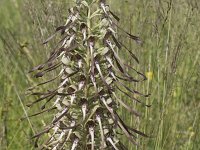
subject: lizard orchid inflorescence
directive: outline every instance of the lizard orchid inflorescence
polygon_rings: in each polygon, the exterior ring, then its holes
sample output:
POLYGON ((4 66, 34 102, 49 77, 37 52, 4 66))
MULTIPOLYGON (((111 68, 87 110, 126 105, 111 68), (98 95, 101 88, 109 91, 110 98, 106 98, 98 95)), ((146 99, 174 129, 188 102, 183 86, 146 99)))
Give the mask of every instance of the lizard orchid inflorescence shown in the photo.
POLYGON ((32 137, 38 139, 43 135, 47 133, 48 137, 45 142, 41 145, 41 149, 64 150, 107 150, 111 149, 120 150, 127 149, 119 139, 120 134, 124 134, 134 145, 137 145, 136 138, 136 134, 147 136, 143 133, 130 127, 123 122, 117 112, 120 105, 136 116, 141 115, 126 103, 128 99, 149 107, 138 100, 138 96, 148 96, 128 87, 125 82, 138 82, 146 80, 146 77, 131 66, 124 62, 120 57, 118 51, 126 52, 138 63, 138 59, 118 38, 117 33, 117 29, 121 30, 125 35, 140 44, 141 40, 137 37, 127 32, 116 24, 119 20, 118 16, 114 14, 104 0, 95 0, 93 1, 79 0, 73 8, 69 9, 69 15, 65 25, 58 27, 53 35, 44 42, 45 45, 59 33, 61 34, 61 38, 49 58, 46 62, 32 69, 30 72, 36 72, 35 77, 39 78, 43 76, 48 72, 60 70, 57 76, 52 79, 41 83, 29 89, 32 95, 36 95, 40 98, 29 104, 29 107, 37 103, 43 103, 41 111, 33 116, 53 110, 56 112, 52 122, 42 131, 32 137), (59 80, 58 87, 45 93, 35 92, 37 87, 52 82, 59 80), (118 95, 119 92, 127 97, 126 101, 121 99, 118 95), (49 109, 45 107, 48 103, 54 101, 49 109))

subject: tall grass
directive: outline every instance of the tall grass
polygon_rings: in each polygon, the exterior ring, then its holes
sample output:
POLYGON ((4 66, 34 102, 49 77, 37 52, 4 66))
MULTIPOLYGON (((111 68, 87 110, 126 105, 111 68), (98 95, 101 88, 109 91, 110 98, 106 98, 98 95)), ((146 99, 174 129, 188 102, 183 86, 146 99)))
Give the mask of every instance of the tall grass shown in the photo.
MULTIPOLYGON (((149 81, 143 84, 134 85, 138 90, 151 93, 151 97, 143 100, 147 104, 152 104, 150 108, 144 108, 131 102, 130 104, 144 114, 141 118, 135 118, 121 108, 121 113, 126 122, 150 135, 152 137, 139 139, 140 147, 135 148, 126 140, 123 141, 130 146, 129 150, 152 150, 166 150, 170 149, 177 150, 196 150, 200 149, 200 139, 198 134, 200 127, 200 102, 199 86, 200 64, 199 59, 200 53, 199 49, 200 37, 199 39, 200 31, 199 27, 200 21, 200 9, 200 2, 196 0, 189 1, 185 0, 170 0, 164 1, 156 0, 127 0, 122 2, 121 0, 110 0, 110 7, 121 17, 120 25, 134 34, 138 34, 144 41, 143 47, 136 46, 127 39, 121 35, 124 43, 128 44, 133 51, 139 58, 140 64, 137 68, 146 73, 149 81)), ((32 80, 27 73, 31 66, 39 64, 49 54, 48 47, 44 48, 40 44, 61 22, 66 17, 67 9, 72 4, 65 0, 59 1, 29 1, 29 6, 26 0, 1 0, 0 5, 0 29, 1 31, 0 36, 1 40, 0 45, 0 61, 1 65, 0 76, 0 117, 0 149, 33 149, 33 141, 29 138, 43 126, 40 120, 48 120, 51 114, 41 116, 41 118, 31 118, 31 120, 19 120, 23 117, 36 111, 40 107, 30 110, 25 106, 32 99, 29 97, 25 97, 24 91, 28 86, 37 82, 36 80, 32 80)), ((126 56, 129 63, 135 67, 136 63, 130 61, 129 56, 126 56)))

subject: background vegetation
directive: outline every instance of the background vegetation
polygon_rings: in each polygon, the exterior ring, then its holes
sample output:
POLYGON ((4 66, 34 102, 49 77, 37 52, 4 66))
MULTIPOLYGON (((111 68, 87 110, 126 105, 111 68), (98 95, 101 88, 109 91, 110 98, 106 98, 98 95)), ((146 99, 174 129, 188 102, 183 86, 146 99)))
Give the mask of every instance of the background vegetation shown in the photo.
MULTIPOLYGON (((129 103, 144 115, 140 118, 136 118, 131 116, 122 109, 120 113, 127 122, 144 132, 153 137, 151 138, 139 138, 140 147, 134 147, 124 139, 124 143, 128 144, 130 150, 200 150, 200 100, 199 88, 200 82, 199 76, 200 74, 200 52, 199 48, 200 38, 200 1, 196 0, 110 0, 109 3, 113 11, 121 18, 120 25, 128 31, 141 37, 145 43, 140 47, 122 35, 120 36, 123 42, 127 44, 138 57, 141 65, 137 65, 130 60, 129 56, 124 56, 127 62, 146 73, 148 81, 143 83, 131 85, 146 93, 151 93, 151 97, 143 100, 146 104, 151 104, 151 108, 145 108, 140 105, 129 103)), ((0 149, 17 150, 25 150, 33 149, 34 142, 29 138, 44 126, 46 120, 50 119, 53 114, 46 114, 39 117, 32 118, 25 120, 20 120, 21 118, 38 110, 39 106, 30 109, 26 107, 27 103, 35 98, 25 96, 25 91, 29 86, 38 82, 27 73, 30 68, 44 61, 49 53, 49 48, 53 46, 54 42, 47 46, 41 44, 54 30, 57 26, 63 24, 67 15, 67 10, 72 4, 72 0, 0 0, 0 103, 0 149)))

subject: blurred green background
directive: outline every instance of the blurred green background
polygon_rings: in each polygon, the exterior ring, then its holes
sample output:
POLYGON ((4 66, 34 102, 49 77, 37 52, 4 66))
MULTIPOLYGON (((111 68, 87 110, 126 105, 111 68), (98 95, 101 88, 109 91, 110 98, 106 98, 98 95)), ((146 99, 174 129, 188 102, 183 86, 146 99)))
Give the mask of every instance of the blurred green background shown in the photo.
MULTIPOLYGON (((121 108, 120 112, 123 119, 132 126, 142 131, 151 136, 151 138, 139 138, 140 147, 132 146, 129 142, 122 137, 129 150, 200 150, 200 110, 200 53, 200 0, 110 0, 109 3, 113 12, 114 12, 121 18, 120 25, 128 31, 139 36, 144 40, 144 44, 140 46, 120 35, 121 40, 136 54, 140 61, 140 65, 136 65, 129 57, 122 53, 127 62, 146 74, 148 78, 147 82, 131 85, 137 89, 146 93, 151 93, 151 97, 142 100, 147 104, 151 104, 151 108, 145 108, 140 105, 133 103, 129 103, 143 114, 141 118, 135 118, 121 108)), ((56 41, 54 41, 47 46, 40 44, 54 31, 56 27, 63 24, 66 19, 68 8, 73 5, 72 0, 0 0, 0 100, 0 149, 17 150, 28 150, 34 149, 34 142, 30 137, 35 133, 41 130, 45 124, 45 121, 52 117, 52 114, 44 115, 26 120, 20 120, 21 118, 38 110, 39 106, 31 108, 26 107, 27 103, 35 98, 25 96, 25 90, 30 86, 38 82, 32 76, 27 73, 30 68, 44 61, 50 52, 50 48, 54 45, 56 41)))

